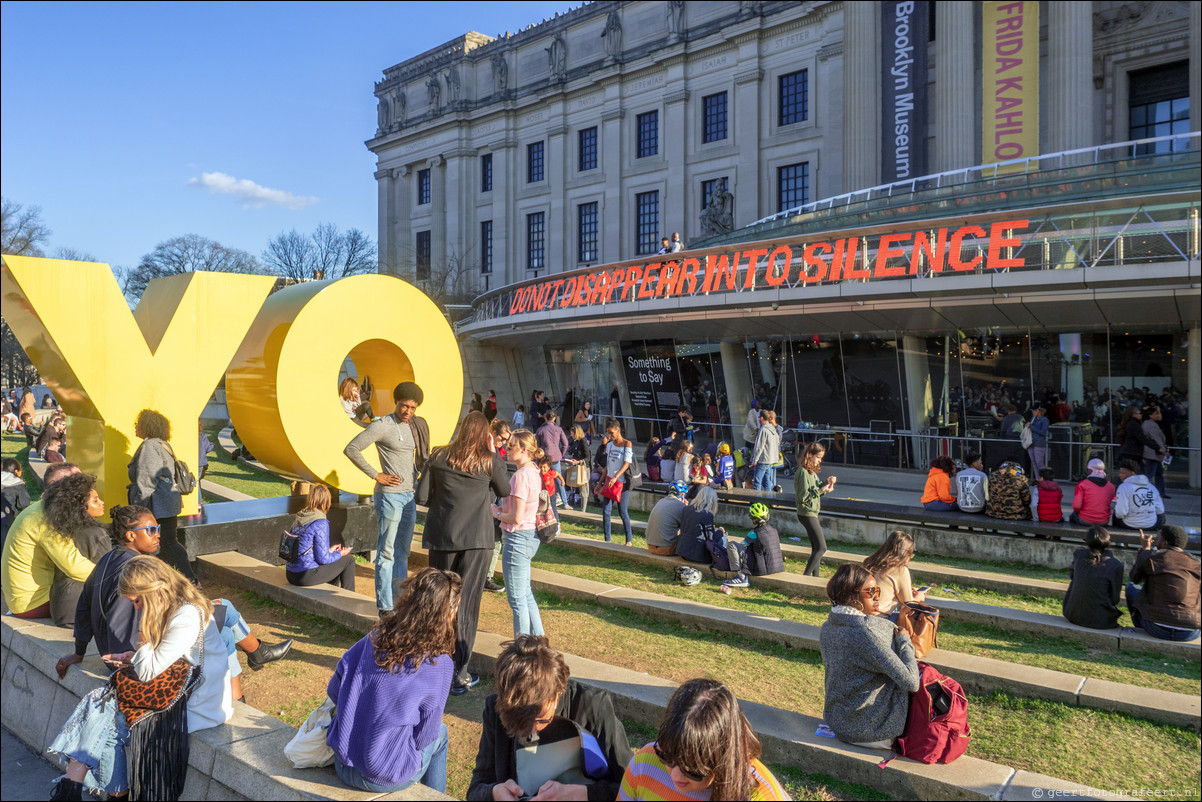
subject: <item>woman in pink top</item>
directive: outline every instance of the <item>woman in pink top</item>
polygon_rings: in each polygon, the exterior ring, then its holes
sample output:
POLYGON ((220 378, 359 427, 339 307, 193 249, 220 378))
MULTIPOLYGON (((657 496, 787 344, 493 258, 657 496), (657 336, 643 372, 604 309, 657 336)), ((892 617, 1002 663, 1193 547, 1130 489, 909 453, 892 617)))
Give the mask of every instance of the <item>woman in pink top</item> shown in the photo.
POLYGON ((518 468, 510 480, 511 493, 498 505, 493 505, 492 512, 503 530, 502 564, 507 600, 513 611, 514 635, 543 635, 544 631, 537 603, 531 589, 531 563, 539 547, 536 531, 535 519, 539 505, 542 482, 534 461, 543 457, 544 452, 539 448, 534 433, 520 428, 511 435, 507 449, 507 456, 518 468))

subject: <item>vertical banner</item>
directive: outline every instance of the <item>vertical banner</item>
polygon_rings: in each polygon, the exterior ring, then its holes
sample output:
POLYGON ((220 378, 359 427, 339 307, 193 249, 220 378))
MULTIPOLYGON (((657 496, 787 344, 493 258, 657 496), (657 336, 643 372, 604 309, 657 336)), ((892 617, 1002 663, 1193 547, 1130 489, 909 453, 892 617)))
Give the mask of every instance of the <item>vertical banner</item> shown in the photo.
POLYGON ((982 5, 983 26, 982 52, 983 96, 982 163, 986 164, 1039 155, 1039 18, 1040 6, 1038 2, 998 2, 990 0, 982 5))
POLYGON ((638 419, 635 424, 635 439, 644 442, 649 441, 651 435, 661 433, 669 417, 674 414, 680 403, 681 387, 676 362, 674 341, 670 340, 621 342, 623 367, 632 409, 630 415, 638 419), (653 432, 651 420, 659 421, 653 432))
POLYGON ((928 174, 927 137, 928 31, 929 9, 927 0, 887 0, 881 3, 882 56, 881 60, 882 118, 882 184, 928 174))

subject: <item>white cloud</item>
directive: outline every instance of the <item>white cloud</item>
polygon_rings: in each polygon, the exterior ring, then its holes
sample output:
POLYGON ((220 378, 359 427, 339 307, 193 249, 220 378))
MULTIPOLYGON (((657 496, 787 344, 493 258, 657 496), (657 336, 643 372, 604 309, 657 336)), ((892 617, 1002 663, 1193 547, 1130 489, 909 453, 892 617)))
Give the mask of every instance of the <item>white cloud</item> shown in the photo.
POLYGON ((264 187, 248 179, 239 179, 221 172, 202 173, 200 178, 189 178, 188 186, 207 189, 212 193, 234 195, 246 207, 261 208, 268 205, 281 206, 290 209, 299 210, 318 202, 318 197, 295 195, 286 191, 264 187))

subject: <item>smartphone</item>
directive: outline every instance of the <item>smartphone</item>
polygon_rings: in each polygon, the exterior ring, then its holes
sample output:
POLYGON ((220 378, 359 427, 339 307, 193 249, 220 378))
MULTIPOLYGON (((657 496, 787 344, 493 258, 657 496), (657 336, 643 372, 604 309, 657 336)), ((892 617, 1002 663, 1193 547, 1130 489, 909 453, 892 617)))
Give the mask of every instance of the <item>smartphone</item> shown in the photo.
POLYGON ((931 586, 929 585, 924 585, 924 586, 917 588, 916 592, 924 593, 930 590, 931 586))

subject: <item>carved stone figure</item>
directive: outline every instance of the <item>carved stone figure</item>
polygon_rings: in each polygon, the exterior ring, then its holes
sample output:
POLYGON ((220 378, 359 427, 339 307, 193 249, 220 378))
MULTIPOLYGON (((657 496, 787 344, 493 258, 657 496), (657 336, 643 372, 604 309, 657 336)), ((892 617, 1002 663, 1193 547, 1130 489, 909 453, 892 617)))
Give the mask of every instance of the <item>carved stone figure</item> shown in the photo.
POLYGON ((563 81, 566 76, 566 41, 561 31, 555 34, 551 44, 546 50, 548 54, 548 62, 549 74, 552 79, 563 81))
POLYGON ((448 101, 453 104, 458 102, 460 98, 461 86, 458 69, 453 66, 448 69, 445 78, 448 90, 448 101))
POLYGON ((407 111, 407 97, 404 91, 399 91, 394 94, 393 109, 395 122, 399 125, 403 125, 405 123, 407 111))
POLYGON ((708 236, 713 236, 733 231, 733 195, 726 189, 726 182, 724 178, 715 188, 711 196, 709 203, 700 217, 703 232, 708 236))
POLYGON ((432 74, 426 82, 428 100, 428 104, 431 110, 436 113, 440 111, 441 105, 441 85, 436 74, 432 74))
POLYGON ((615 60, 620 60, 623 50, 623 31, 619 13, 615 10, 609 12, 605 28, 602 35, 605 40, 606 55, 615 60))
POLYGON ((503 53, 494 53, 491 58, 494 94, 502 94, 508 89, 508 67, 506 59, 503 53))
POLYGON ((391 107, 387 98, 380 98, 378 106, 378 130, 381 132, 387 131, 391 124, 391 107))
POLYGON ((685 0, 670 0, 667 3, 667 24, 669 34, 678 36, 683 33, 684 13, 685 0))

